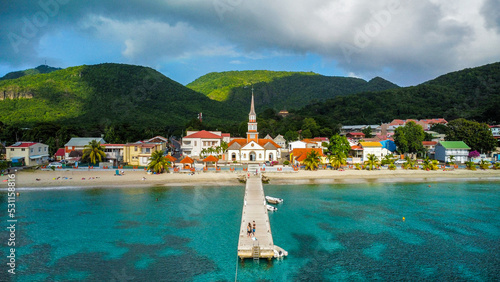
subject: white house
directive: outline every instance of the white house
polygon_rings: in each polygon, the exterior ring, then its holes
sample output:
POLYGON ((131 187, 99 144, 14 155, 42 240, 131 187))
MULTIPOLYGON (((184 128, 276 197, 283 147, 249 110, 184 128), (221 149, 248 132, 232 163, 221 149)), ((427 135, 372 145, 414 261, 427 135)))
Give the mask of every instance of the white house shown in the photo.
POLYGON ((106 159, 113 162, 114 165, 118 165, 120 162, 124 161, 124 148, 125 144, 102 144, 103 148, 104 146, 104 151, 106 155, 106 159))
POLYGON ((382 157, 382 149, 383 147, 381 143, 379 142, 361 142, 359 143, 363 150, 363 161, 365 161, 368 159, 368 155, 371 154, 375 155, 380 161, 382 157))
POLYGON ((40 165, 48 161, 49 155, 49 146, 41 143, 33 142, 18 142, 10 146, 6 147, 6 159, 15 162, 19 162, 23 163, 28 166, 36 165, 40 165))
POLYGON ((191 157, 199 157, 202 150, 213 147, 214 148, 220 146, 224 138, 222 133, 219 131, 207 131, 204 130, 200 131, 188 131, 186 136, 182 138, 181 148, 184 155, 191 157))
POLYGON ((434 147, 435 155, 435 159, 444 162, 450 162, 450 156, 454 156, 454 162, 458 162, 463 163, 467 161, 469 152, 471 148, 462 141, 441 141, 434 147))
POLYGON ((321 142, 315 141, 311 141, 311 139, 305 139, 299 141, 289 142, 288 147, 288 148, 290 152, 294 150, 295 149, 316 148, 321 148, 321 142))

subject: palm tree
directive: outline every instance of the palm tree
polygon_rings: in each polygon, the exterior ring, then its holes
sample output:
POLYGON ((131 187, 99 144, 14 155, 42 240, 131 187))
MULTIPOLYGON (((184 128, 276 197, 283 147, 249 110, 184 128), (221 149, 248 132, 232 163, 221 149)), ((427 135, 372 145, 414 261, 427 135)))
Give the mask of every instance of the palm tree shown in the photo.
POLYGON ((465 161, 466 168, 469 170, 476 170, 476 166, 473 161, 467 161, 466 163, 465 161))
POLYGON ((393 154, 388 154, 390 155, 386 155, 383 159, 382 158, 381 165, 384 165, 389 164, 389 165, 394 163, 394 158, 393 154))
POLYGON ((414 169, 415 167, 415 163, 411 158, 410 156, 406 156, 405 159, 406 162, 402 165, 403 169, 414 169))
POLYGON ((311 170, 315 170, 319 167, 320 161, 320 156, 318 152, 314 150, 313 150, 311 151, 310 151, 306 158, 303 162, 305 166, 305 168, 311 170))
POLYGON ((97 140, 92 140, 89 144, 84 146, 83 155, 82 154, 82 159, 89 159, 89 160, 92 164, 96 164, 96 160, 100 161, 101 163, 102 159, 106 157, 106 154, 104 153, 104 149, 101 145, 101 143, 96 141, 97 140))
POLYGON ((438 167, 439 163, 437 160, 432 160, 432 170, 438 170, 439 166, 438 167))
POLYGON ((332 167, 338 170, 341 166, 346 164, 347 160, 344 153, 343 152, 339 152, 339 153, 332 155, 329 157, 330 163, 332 167))
POLYGON ((161 173, 164 171, 169 172, 169 169, 168 169, 171 165, 169 161, 163 156, 163 151, 159 150, 161 151, 157 151, 153 152, 150 158, 150 162, 148 165, 147 169, 157 173, 161 173))
POLYGON ((493 165, 493 169, 497 170, 500 169, 500 163, 498 162, 497 162, 493 165))
POLYGON ((422 169, 427 170, 432 170, 433 166, 431 160, 430 161, 429 157, 427 157, 423 160, 423 164, 422 169))
POLYGON ((490 161, 487 161, 483 159, 482 159, 479 164, 480 168, 484 170, 489 168, 490 163, 488 162, 490 161))
POLYGON ((450 155, 449 158, 448 164, 450 165, 454 165, 455 163, 454 164, 455 156, 454 155, 450 155))
POLYGON ((366 165, 367 163, 367 169, 369 170, 373 170, 373 167, 378 165, 379 163, 379 159, 373 154, 368 154, 367 162, 366 160, 365 163, 366 165))

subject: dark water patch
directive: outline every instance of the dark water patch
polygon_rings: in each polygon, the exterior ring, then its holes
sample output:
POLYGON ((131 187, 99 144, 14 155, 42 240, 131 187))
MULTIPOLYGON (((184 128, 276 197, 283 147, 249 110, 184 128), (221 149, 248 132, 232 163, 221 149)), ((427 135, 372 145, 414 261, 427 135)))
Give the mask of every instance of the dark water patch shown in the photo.
POLYGON ((194 227, 199 225, 199 221, 193 220, 187 220, 183 218, 179 217, 175 217, 173 218, 172 218, 170 223, 171 227, 178 228, 185 228, 194 227))
POLYGON ((137 228, 141 226, 141 223, 137 221, 123 220, 115 222, 118 224, 113 228, 118 229, 126 229, 137 228))
POLYGON ((94 213, 90 211, 81 211, 76 215, 81 216, 90 215, 94 213))
POLYGON ((37 208, 33 209, 33 211, 38 212, 51 212, 55 211, 51 209, 40 208, 37 208))

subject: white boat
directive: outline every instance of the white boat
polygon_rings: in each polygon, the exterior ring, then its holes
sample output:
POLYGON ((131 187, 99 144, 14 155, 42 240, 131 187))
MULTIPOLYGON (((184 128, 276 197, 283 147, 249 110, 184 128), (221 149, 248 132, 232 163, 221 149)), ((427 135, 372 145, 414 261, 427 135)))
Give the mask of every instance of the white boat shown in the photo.
POLYGON ((280 247, 275 245, 273 248, 274 250, 274 257, 280 259, 281 259, 287 256, 288 254, 289 253, 280 247))
POLYGON ((272 212, 279 210, 277 208, 270 205, 266 205, 267 210, 270 211, 274 211, 272 212))
POLYGON ((266 196, 265 199, 266 199, 268 203, 273 204, 278 204, 283 202, 283 199, 279 198, 272 197, 270 196, 266 196))

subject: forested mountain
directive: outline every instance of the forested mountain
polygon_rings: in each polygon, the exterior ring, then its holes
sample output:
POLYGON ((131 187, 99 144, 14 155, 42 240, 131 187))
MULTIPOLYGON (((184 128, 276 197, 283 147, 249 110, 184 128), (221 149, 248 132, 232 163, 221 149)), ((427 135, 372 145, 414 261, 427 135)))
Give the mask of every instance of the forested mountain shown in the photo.
POLYGON ((13 124, 21 126, 31 126, 36 123, 47 122, 62 124, 82 125, 89 127, 103 128, 110 125, 127 125, 132 127, 149 128, 182 127, 189 120, 196 117, 199 112, 203 112, 208 119, 222 119, 230 115, 231 110, 222 110, 222 104, 188 88, 166 77, 153 69, 139 66, 116 64, 102 64, 89 66, 78 66, 43 74, 24 76, 20 78, 0 81, 0 108, 0 120, 5 124, 13 124))
POLYGON ((284 108, 289 109, 299 108, 306 104, 316 100, 321 101, 338 96, 345 95, 367 91, 377 91, 389 89, 398 88, 398 86, 379 77, 375 78, 368 82, 360 78, 337 77, 324 76, 310 72, 286 72, 264 71, 229 71, 231 72, 211 73, 201 77, 186 86, 205 94, 210 98, 230 104, 234 107, 240 108, 247 105, 250 89, 253 85, 255 92, 255 102, 257 108, 270 107, 279 110, 284 108))
POLYGON ((103 133, 108 142, 128 142, 158 135, 181 135, 186 128, 197 129, 220 130, 244 137, 246 133, 251 90, 247 82, 253 83, 260 134, 295 136, 301 130, 303 136, 329 136, 338 131, 340 124, 378 124, 396 119, 445 117, 448 121, 460 117, 491 123, 500 123, 500 62, 481 67, 453 72, 417 86, 401 88, 381 78, 375 78, 368 82, 355 78, 330 77, 309 73, 271 72, 264 71, 244 72, 227 72, 228 81, 224 82, 224 73, 213 73, 199 79, 201 91, 213 91, 219 84, 232 89, 223 102, 213 100, 170 79, 150 68, 119 64, 105 64, 73 67, 44 74, 26 75, 21 78, 0 80, 0 141, 32 140, 50 143, 52 149, 58 148, 58 143, 73 136, 98 136, 103 133), (275 113, 285 107, 291 114, 284 119, 275 113), (203 112, 203 124, 196 119, 199 112, 203 112))
POLYGON ((0 78, 0 80, 13 79, 19 78, 28 75, 32 75, 48 73, 58 70, 61 70, 61 68, 49 67, 51 66, 43 65, 38 66, 38 67, 21 71, 11 72, 0 78))
POLYGON ((417 86, 374 92, 361 93, 344 97, 337 97, 324 102, 319 102, 306 106, 297 112, 297 115, 326 118, 328 122, 338 122, 344 124, 377 124, 395 119, 444 117, 449 120, 460 118, 472 119, 478 121, 492 123, 500 123, 500 62, 479 67, 460 71, 447 74, 417 86))

